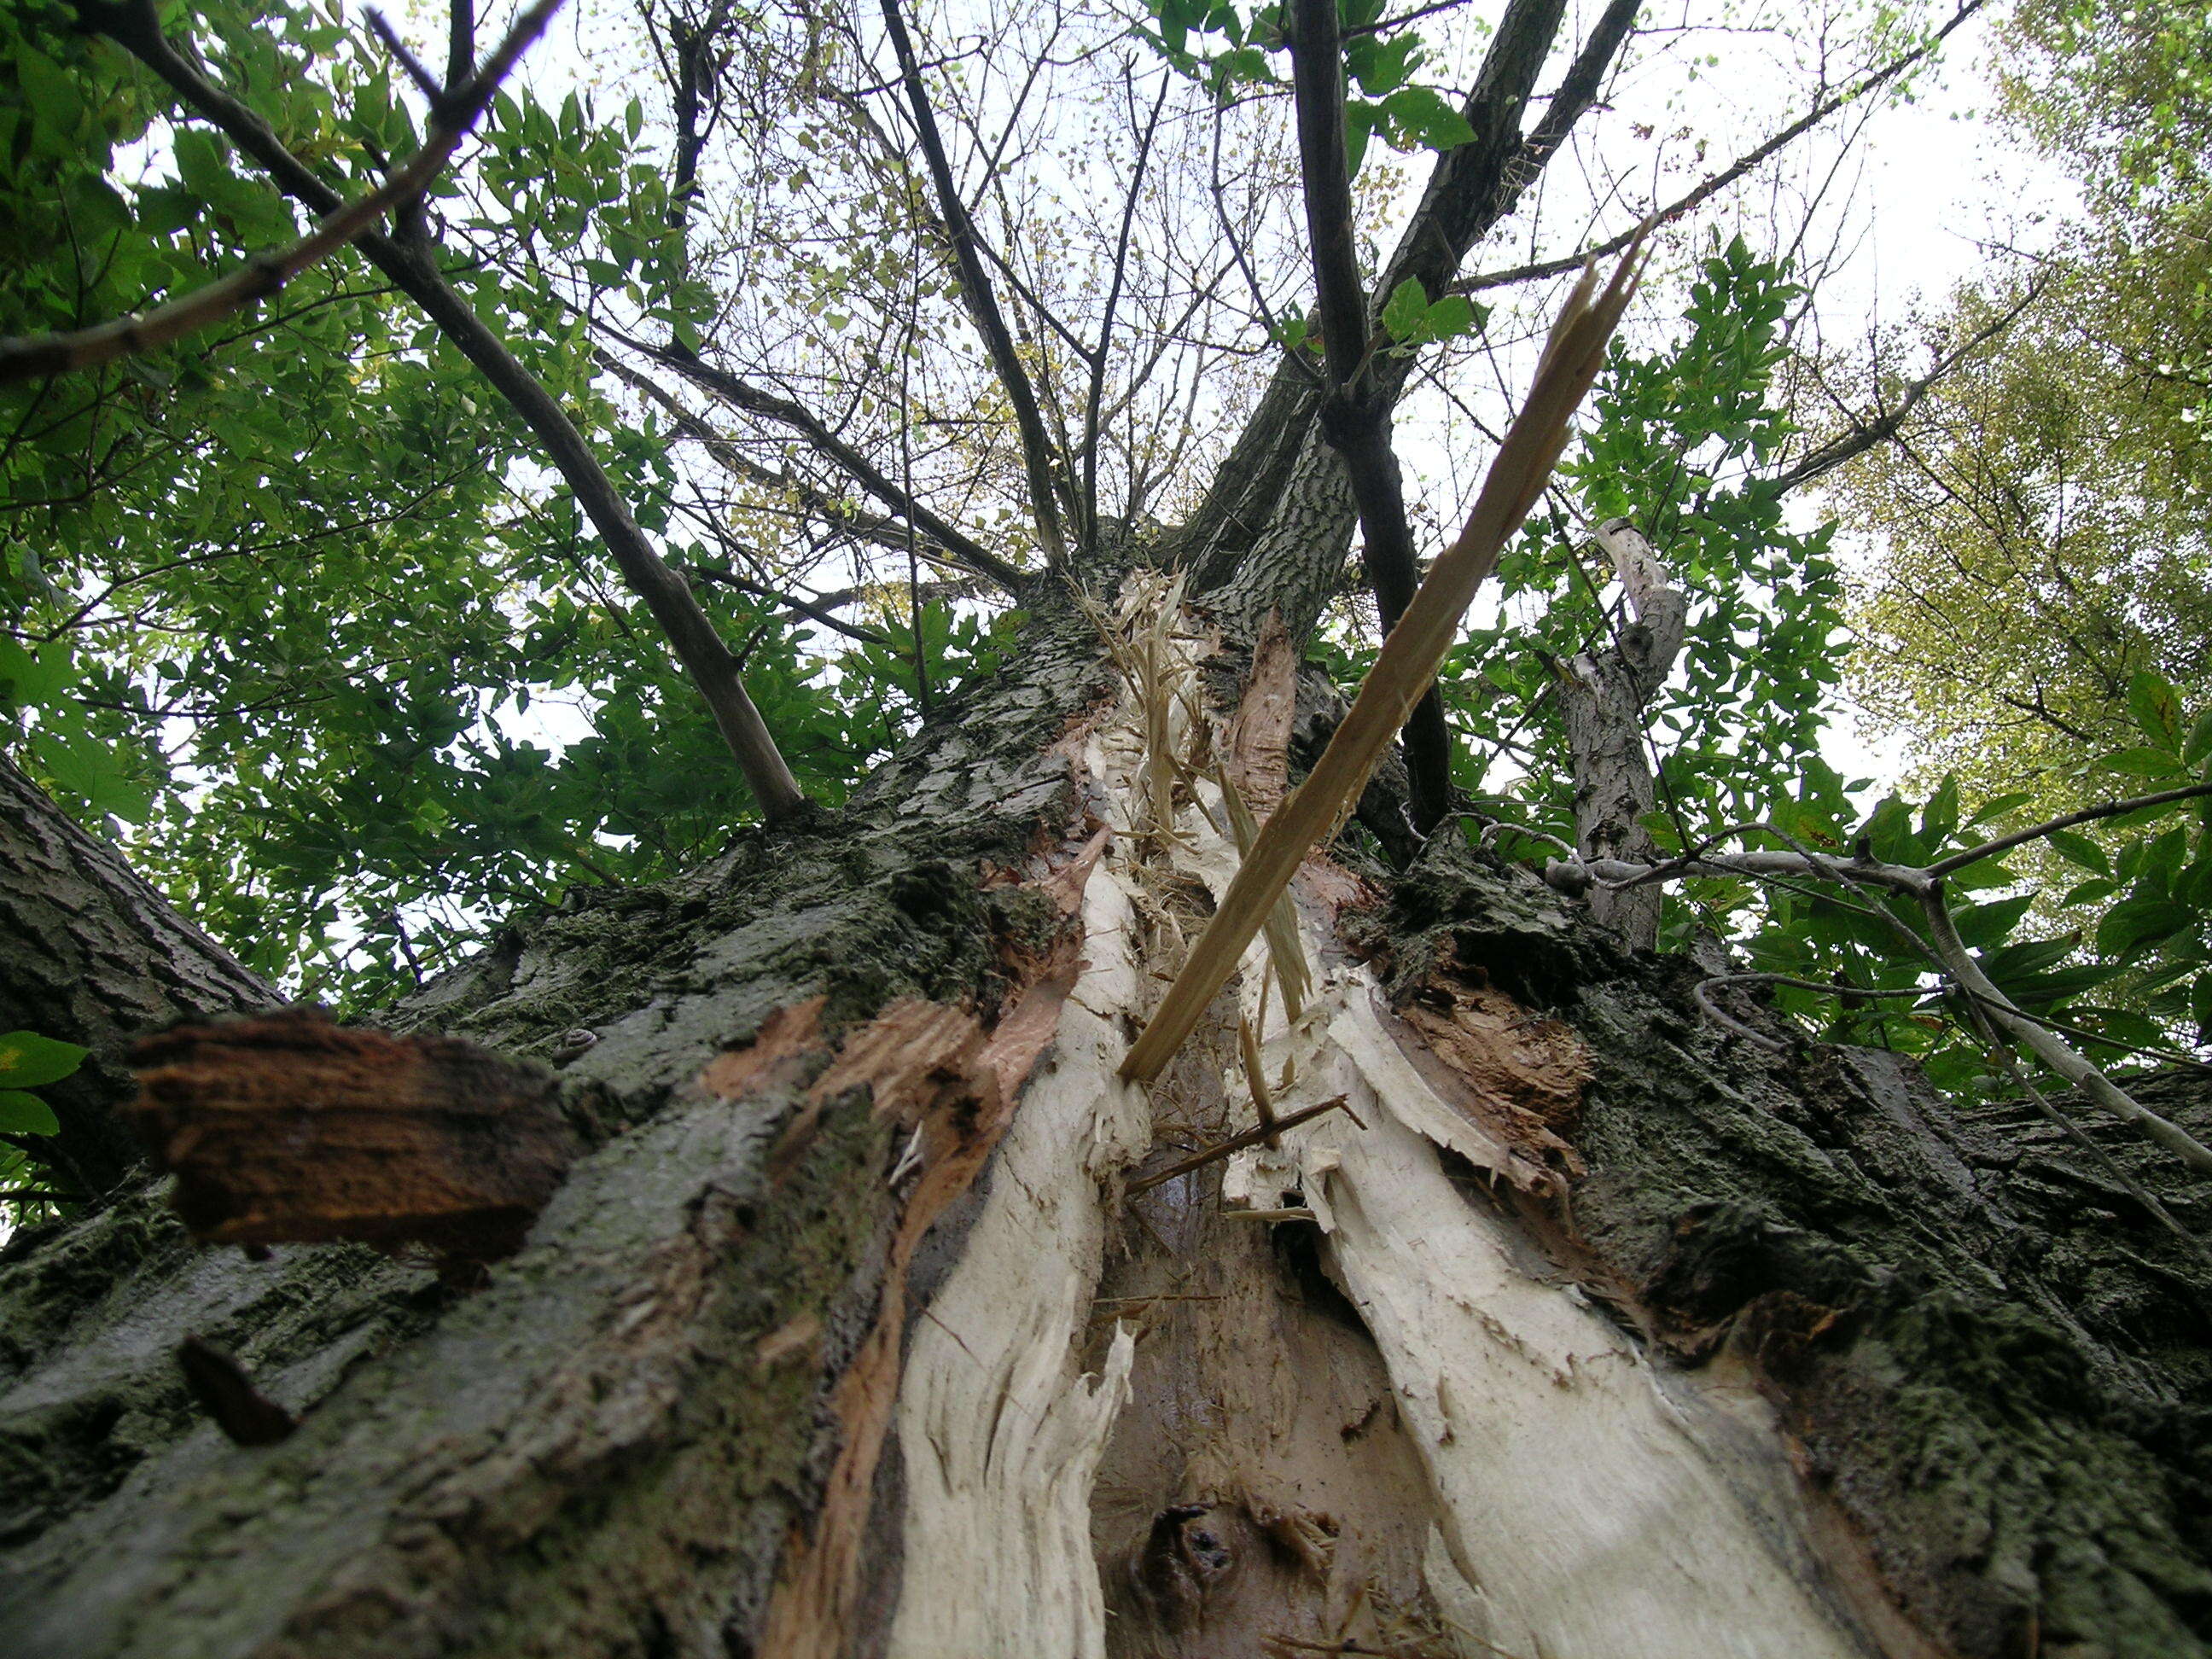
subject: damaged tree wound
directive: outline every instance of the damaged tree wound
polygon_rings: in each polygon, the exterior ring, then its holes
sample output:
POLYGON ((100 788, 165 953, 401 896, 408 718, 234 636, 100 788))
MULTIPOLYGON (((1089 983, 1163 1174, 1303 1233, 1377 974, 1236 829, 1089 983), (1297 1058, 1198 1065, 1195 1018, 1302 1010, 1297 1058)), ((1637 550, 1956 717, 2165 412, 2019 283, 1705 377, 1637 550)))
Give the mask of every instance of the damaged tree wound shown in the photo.
POLYGON ((392 1251, 423 1245, 447 1263, 486 1262, 512 1255, 565 1173, 574 1150, 549 1075, 460 1040, 338 1027, 317 1008, 292 1008, 261 1018, 179 1028, 142 1041, 132 1052, 143 1092, 127 1113, 161 1168, 175 1174, 174 1208, 201 1241, 251 1245, 351 1239, 392 1251))

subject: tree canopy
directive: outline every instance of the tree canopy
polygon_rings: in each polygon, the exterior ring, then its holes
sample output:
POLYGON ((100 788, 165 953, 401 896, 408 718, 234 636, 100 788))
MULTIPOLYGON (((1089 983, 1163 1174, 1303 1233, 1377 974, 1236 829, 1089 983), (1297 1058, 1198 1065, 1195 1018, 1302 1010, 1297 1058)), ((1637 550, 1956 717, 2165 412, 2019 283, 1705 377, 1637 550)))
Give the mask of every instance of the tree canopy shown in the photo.
MULTIPOLYGON (((1921 789, 1955 776, 1967 797, 2038 817, 2188 781, 2212 750, 2205 643, 2212 623, 2212 551, 2203 510, 2212 483, 2212 299, 2203 255, 2212 215, 2203 161, 2212 116, 2212 44, 2194 7, 2104 9, 2022 4, 2006 22, 2002 119, 2033 140, 2078 194, 2079 206, 2045 253, 2007 256, 1930 323, 1938 337, 1969 337, 2005 325, 1918 399, 1892 441, 1869 450, 1838 474, 1834 498, 1842 521, 1873 538, 1872 563, 1851 610, 1861 638, 1848 663, 1854 688, 1878 715, 1910 735, 1921 789)), ((2212 869, 2199 824, 2121 817, 2056 838, 2021 866, 2041 885, 2031 924, 2046 956, 2070 939, 2069 983, 2106 974, 2099 995, 2135 1042, 2157 1042, 2160 1026, 2201 1041, 2212 1023, 2212 981, 2202 921, 2212 869)))

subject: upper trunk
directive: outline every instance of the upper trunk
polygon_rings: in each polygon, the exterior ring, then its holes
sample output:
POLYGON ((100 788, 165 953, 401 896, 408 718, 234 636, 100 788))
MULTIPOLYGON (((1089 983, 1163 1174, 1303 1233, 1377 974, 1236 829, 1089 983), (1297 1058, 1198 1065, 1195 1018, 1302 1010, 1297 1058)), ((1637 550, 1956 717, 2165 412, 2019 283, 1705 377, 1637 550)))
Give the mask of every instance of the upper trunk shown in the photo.
MULTIPOLYGON (((356 1246, 282 1246, 268 1261, 193 1250, 152 1194, 112 1207, 3 1276, 9 1627, 27 1655, 1302 1652, 2193 1654, 2212 1651, 2200 1397, 2208 1377, 2203 1267, 2063 1143, 1998 1108, 1955 1111, 1890 1056, 1814 1046, 1776 1060, 1702 1023, 1687 963, 1628 953, 1529 877, 1437 847, 1388 893, 1317 860, 1298 898, 1314 985, 1296 1022, 1261 993, 1264 946, 1176 1069, 1150 1094, 1115 1085, 1112 1067, 1235 855, 1176 774, 1212 750, 1264 812, 1293 717, 1283 672, 1199 721, 1189 669, 1125 645, 1139 690, 1115 695, 1091 623, 1047 610, 1006 676, 956 701, 844 815, 739 842, 686 878, 514 923, 482 957, 400 1012, 516 1054, 562 1057, 568 1115, 592 1145, 518 1256, 467 1293, 356 1246), (278 1446, 234 1447, 193 1411, 173 1355, 187 1331, 228 1349, 301 1426, 278 1446), (1285 1112, 1341 1093, 1348 1108, 1122 1200, 1124 1183, 1253 1121, 1241 1026, 1285 1112)), ((2119 1140, 2105 1147, 2195 1225, 2209 1219, 2203 1189, 2119 1140)))

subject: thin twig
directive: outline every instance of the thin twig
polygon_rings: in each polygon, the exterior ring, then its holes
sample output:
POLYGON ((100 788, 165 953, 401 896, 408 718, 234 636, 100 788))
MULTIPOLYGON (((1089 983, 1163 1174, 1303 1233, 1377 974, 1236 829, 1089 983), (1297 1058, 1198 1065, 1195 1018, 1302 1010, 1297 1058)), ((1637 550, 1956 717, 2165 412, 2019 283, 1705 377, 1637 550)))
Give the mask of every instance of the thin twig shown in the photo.
POLYGON ((1262 1142, 1331 1111, 1346 1108, 1346 1097, 1340 1095, 1310 1107, 1279 1117, 1204 1149, 1162 1170, 1126 1183, 1125 1194, 1134 1196, 1181 1176, 1262 1142))
POLYGON ((1929 58, 1947 38, 1986 4, 1988 0, 1966 0, 1929 40, 1827 98, 1818 100, 1807 113, 1668 204, 1654 211, 1637 229, 1623 233, 1579 252, 1493 272, 1475 274, 1453 283, 1452 291, 1467 294, 1569 273, 1592 259, 1611 257, 1656 225, 1674 222, 1757 167, 1832 114, 1929 58))

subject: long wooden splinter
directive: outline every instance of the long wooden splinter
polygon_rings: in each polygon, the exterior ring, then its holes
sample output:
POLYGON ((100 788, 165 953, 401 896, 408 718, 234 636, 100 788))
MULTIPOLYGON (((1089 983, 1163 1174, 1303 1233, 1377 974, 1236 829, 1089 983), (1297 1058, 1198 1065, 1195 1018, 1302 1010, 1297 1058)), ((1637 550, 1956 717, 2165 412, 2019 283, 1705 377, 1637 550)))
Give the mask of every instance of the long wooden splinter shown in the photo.
POLYGON ((1308 854, 1335 833, 1452 646, 1461 618, 1507 542, 1538 499, 1567 441, 1570 420, 1596 378, 1607 346, 1638 286, 1645 226, 1631 243, 1601 294, 1595 263, 1587 267, 1552 330, 1524 406, 1508 431, 1463 530, 1433 564, 1363 683, 1356 701, 1308 778, 1268 819, 1234 878, 1228 893, 1119 1070, 1125 1079, 1151 1082, 1178 1052, 1308 854))

